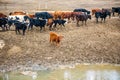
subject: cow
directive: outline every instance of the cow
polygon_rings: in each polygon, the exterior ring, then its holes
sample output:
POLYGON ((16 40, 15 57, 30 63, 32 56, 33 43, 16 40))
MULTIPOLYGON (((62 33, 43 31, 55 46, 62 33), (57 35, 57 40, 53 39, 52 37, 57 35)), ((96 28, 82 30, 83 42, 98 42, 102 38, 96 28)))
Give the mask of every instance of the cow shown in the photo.
POLYGON ((85 22, 85 26, 88 19, 91 19, 91 16, 92 15, 83 13, 81 14, 76 15, 77 26, 79 26, 79 21, 82 21, 82 26, 84 21, 85 22))
POLYGON ((117 14, 120 15, 120 7, 112 7, 112 15, 115 16, 115 13, 119 13, 117 14))
POLYGON ((106 12, 106 13, 109 17, 110 19, 111 17, 112 10, 111 9, 103 8, 102 7, 102 11, 106 12))
POLYGON ((5 31, 5 29, 8 30, 7 27, 7 18, 0 18, 0 26, 2 29, 2 31, 5 31))
POLYGON ((55 19, 57 20, 53 20, 54 27, 56 27, 57 24, 65 27, 65 25, 64 25, 66 21, 67 20, 59 19, 55 19))
POLYGON ((88 10, 81 8, 77 9, 74 9, 73 12, 84 12, 88 14, 90 14, 90 10, 89 12, 88 10))
POLYGON ((28 31, 30 27, 32 30, 33 28, 33 26, 40 27, 40 31, 41 31, 43 27, 45 31, 45 26, 47 21, 46 20, 46 19, 33 18, 31 18, 28 16, 24 16, 25 21, 27 18, 29 20, 28 31))
POLYGON ((83 12, 72 12, 71 17, 72 20, 74 21, 76 17, 76 15, 79 15, 85 13, 83 12))
POLYGON ((63 14, 65 14, 61 11, 55 11, 54 14, 53 18, 56 20, 57 19, 62 19, 63 18, 63 14))
POLYGON ((2 13, 0 13, 0 18, 6 18, 8 16, 2 13))
POLYGON ((36 11, 35 16, 38 20, 39 18, 46 19, 53 18, 53 16, 47 12, 37 12, 36 11))
POLYGON ((97 24, 98 22, 98 18, 101 18, 101 23, 104 19, 104 23, 108 14, 107 15, 107 11, 103 10, 100 11, 95 13, 96 21, 97 24))
POLYGON ((21 22, 25 21, 24 20, 24 16, 28 15, 27 14, 26 12, 22 11, 16 11, 14 12, 10 12, 8 18, 8 20, 17 20, 21 22))
POLYGON ((10 12, 9 15, 26 15, 27 13, 23 11, 17 11, 13 12, 10 12))
POLYGON ((17 35, 19 31, 19 35, 20 33, 21 35, 20 30, 22 30, 22 34, 25 35, 25 32, 27 28, 26 24, 18 21, 15 21, 14 23, 15 27, 15 31, 17 35))
POLYGON ((54 20, 59 19, 67 19, 69 23, 72 16, 72 11, 55 11, 53 15, 53 19, 56 19, 54 20))
POLYGON ((49 30, 51 31, 53 26, 55 29, 57 25, 64 26, 65 28, 65 24, 66 20, 62 19, 55 19, 55 21, 52 17, 51 19, 48 19, 47 22, 47 26, 49 26, 49 30))
POLYGON ((64 37, 60 35, 58 35, 58 34, 54 32, 50 32, 50 41, 49 39, 50 43, 51 43, 55 42, 56 46, 59 46, 60 43, 62 38, 64 37))
POLYGON ((14 21, 12 17, 11 19, 8 19, 7 23, 10 31, 10 27, 14 24, 15 20, 14 21))
POLYGON ((97 8, 93 9, 92 10, 92 15, 93 15, 97 12, 101 11, 101 9, 97 8))

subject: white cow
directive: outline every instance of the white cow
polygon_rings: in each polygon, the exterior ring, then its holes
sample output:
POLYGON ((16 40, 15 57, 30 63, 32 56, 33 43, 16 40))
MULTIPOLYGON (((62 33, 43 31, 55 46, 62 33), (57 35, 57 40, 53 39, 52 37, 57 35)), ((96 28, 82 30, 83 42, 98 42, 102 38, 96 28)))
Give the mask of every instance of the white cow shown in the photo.
POLYGON ((26 15, 10 15, 9 14, 8 19, 17 20, 21 22, 25 21, 24 20, 24 16, 26 15))

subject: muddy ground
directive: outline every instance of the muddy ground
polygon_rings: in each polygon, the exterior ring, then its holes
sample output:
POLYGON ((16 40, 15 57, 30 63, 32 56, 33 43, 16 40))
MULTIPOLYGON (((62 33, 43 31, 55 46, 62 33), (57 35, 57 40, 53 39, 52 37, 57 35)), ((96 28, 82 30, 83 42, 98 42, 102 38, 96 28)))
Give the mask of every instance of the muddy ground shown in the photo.
MULTIPOLYGON (((0 49, 0 70, 4 69, 11 70, 18 68, 20 68, 20 66, 31 66, 34 64, 49 66, 57 64, 58 65, 68 64, 83 63, 92 63, 90 64, 99 63, 105 63, 120 64, 120 18, 116 17, 112 17, 110 20, 108 17, 105 23, 100 23, 96 24, 94 16, 92 16, 92 20, 88 20, 87 25, 81 25, 81 21, 79 27, 76 26, 76 22, 71 21, 73 22, 66 24, 65 23, 65 27, 57 26, 57 29, 53 31, 64 36, 59 47, 57 47, 53 44, 49 44, 49 32, 50 32, 47 26, 46 27, 45 31, 40 32, 38 27, 34 27, 34 30, 27 31, 25 36, 20 35, 16 35, 14 29, 15 31, 14 26, 12 26, 10 31, 8 31, 2 32, 0 27, 0 40, 4 41, 5 45, 4 47, 0 49)), ((69 10, 71 10, 79 5, 77 2, 77 0, 76 1, 70 1, 71 4, 74 2, 74 6, 69 5, 66 0, 67 7, 63 6, 60 9, 66 10, 70 8, 69 10)), ((8 6, 6 11, 4 8, 0 9, 2 10, 7 14, 13 9, 8 6)), ((27 10, 22 3, 15 8, 17 9, 19 6, 21 11, 23 9, 27 10), (21 9, 21 4, 23 5, 21 9)), ((93 7, 99 7, 100 4, 96 1, 96 5, 94 2, 94 6, 90 6, 93 7)), ((88 2, 84 1, 83 4, 87 4, 83 6, 88 9, 90 7, 86 7, 88 2)), ((54 7, 50 9, 59 10, 60 6, 54 9, 54 7)), ((12 4, 17 5, 17 3, 9 3, 6 5, 10 5, 12 4)), ((116 4, 111 3, 112 5, 110 6, 117 6, 116 4)), ((104 5, 103 7, 109 7, 108 5, 104 5)), ((49 2, 55 2, 55 0, 53 0, 49 2)), ((99 2, 104 2, 99 0, 99 2)), ((113 3, 117 3, 117 0, 115 2, 113 3)), ((56 3, 60 1, 56 0, 57 1, 56 3)), ((91 4, 89 3, 88 3, 89 6, 91 4)), ((91 2, 94 0, 90 0, 91 2)), ((36 9, 38 8, 34 6, 36 9)), ((78 0, 81 1, 83 0, 78 0)), ((48 4, 51 5, 53 4, 48 4)))

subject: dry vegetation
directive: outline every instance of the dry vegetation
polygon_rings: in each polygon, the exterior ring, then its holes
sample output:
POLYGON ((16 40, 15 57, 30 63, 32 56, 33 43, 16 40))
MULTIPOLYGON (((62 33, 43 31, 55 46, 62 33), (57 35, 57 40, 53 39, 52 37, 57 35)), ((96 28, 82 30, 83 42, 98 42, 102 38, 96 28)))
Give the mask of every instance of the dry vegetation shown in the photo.
MULTIPOLYGON (((92 20, 89 20, 86 26, 84 25, 80 25, 80 27, 76 27, 76 23, 72 22, 63 27, 58 26, 55 32, 64 36, 64 38, 61 43, 60 47, 56 47, 55 45, 49 43, 49 31, 47 25, 46 27, 46 31, 40 32, 39 29, 34 27, 34 30, 31 31, 27 31, 26 35, 24 36, 15 34, 14 27, 9 31, 3 32, 1 30, 0 35, 0 40, 4 40, 5 42, 5 46, 1 49, 0 50, 0 70, 4 69, 2 68, 13 69, 22 65, 27 66, 32 66, 32 64, 36 63, 40 65, 44 65, 47 66, 57 64, 65 64, 84 63, 109 63, 120 64, 120 20, 117 16, 117 18, 113 18, 113 16, 111 19, 107 19, 106 23, 100 23, 96 24, 95 19, 96 18, 92 18, 92 20)), ((70 7, 71 10, 76 7, 74 6, 71 7, 71 4, 66 7, 67 6, 62 6, 61 10, 62 9, 67 9, 70 7)), ((73 2, 78 5, 77 2, 76 2, 73 0, 72 3, 73 5, 73 2)), ((50 3, 56 3, 55 1, 51 1, 50 3)), ((58 7, 54 10, 58 10, 59 9, 58 7)), ((4 10, 2 11, 9 12, 8 10, 6 11, 4 10)), ((64 4, 68 4, 66 0, 66 3, 64 4)), ((11 9, 13 8, 9 8, 9 10, 11 9)), ((98 7, 100 6, 95 5, 98 7)), ((84 6, 87 8, 89 7, 84 6)), ((81 1, 83 0, 78 0, 81 1)), ((89 0, 92 1, 94 0, 89 0)), ((7 4, 10 5, 12 4, 7 4)), ((17 6, 20 7, 22 6, 17 6)))

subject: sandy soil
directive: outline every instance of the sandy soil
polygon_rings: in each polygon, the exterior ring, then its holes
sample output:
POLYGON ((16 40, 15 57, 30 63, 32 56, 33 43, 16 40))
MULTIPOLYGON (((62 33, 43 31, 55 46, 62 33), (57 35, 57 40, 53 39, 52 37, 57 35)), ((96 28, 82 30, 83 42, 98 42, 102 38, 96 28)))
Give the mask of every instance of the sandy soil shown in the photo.
MULTIPOLYGON (((120 19, 117 17, 112 17, 110 20, 108 17, 106 23, 100 23, 96 24, 94 16, 93 17, 92 15, 93 19, 88 21, 86 26, 84 25, 82 26, 80 22, 80 27, 76 27, 76 23, 74 22, 67 24, 63 27, 58 26, 55 32, 64 36, 64 37, 61 43, 60 47, 56 47, 54 44, 50 44, 49 41, 49 31, 47 25, 46 27, 46 31, 40 32, 38 27, 37 29, 35 26, 33 31, 27 31, 25 36, 15 34, 14 27, 9 31, 4 32, 0 31, 0 40, 4 40, 5 46, 1 49, 0 50, 0 70, 5 69, 11 70, 17 68, 18 68, 22 65, 27 66, 31 66, 35 63, 39 65, 43 65, 47 66, 57 64, 65 64, 86 63, 105 63, 120 64, 120 19)), ((46 0, 49 4, 47 9, 49 8, 52 10, 71 10, 79 6, 79 5, 89 9, 95 7, 100 7, 104 1, 103 0, 99 1, 91 0, 89 1, 92 2, 87 4, 87 0, 83 2, 82 1, 82 0, 71 1, 65 0, 63 4, 58 0, 52 0, 49 2, 46 0), (90 7, 91 3, 92 3, 95 4, 90 7), (82 2, 81 5, 78 3, 82 2), (62 6, 57 6, 58 4, 62 6), (55 3, 54 4, 54 5, 51 4, 55 3), (67 6, 64 5, 68 4, 67 5, 67 6)), ((5 6, 2 0, 2 5, 0 5, 1 11, 3 10, 6 14, 11 11, 19 8, 21 10, 26 10, 32 13, 32 11, 36 11, 38 8, 38 4, 36 8, 35 6, 37 5, 33 6, 29 6, 29 8, 33 8, 35 7, 35 10, 33 9, 30 10, 24 6, 31 4, 29 5, 33 4, 31 3, 25 2, 26 4, 21 3, 19 2, 15 4, 14 1, 11 0, 11 3, 7 4, 7 8, 5 11, 5 6), (17 6, 13 8, 13 4, 17 6)), ((113 3, 110 4, 113 4, 109 6, 118 6, 114 3, 120 2, 118 1, 117 0, 113 3)), ((105 5, 109 3, 106 3, 105 3, 103 7, 110 7, 107 5, 105 5)), ((109 2, 109 0, 106 0, 106 2, 109 2)), ((41 8, 45 10, 45 7, 41 8)), ((34 4, 37 2, 32 3, 34 4)), ((44 5, 45 1, 43 4, 44 5)))

